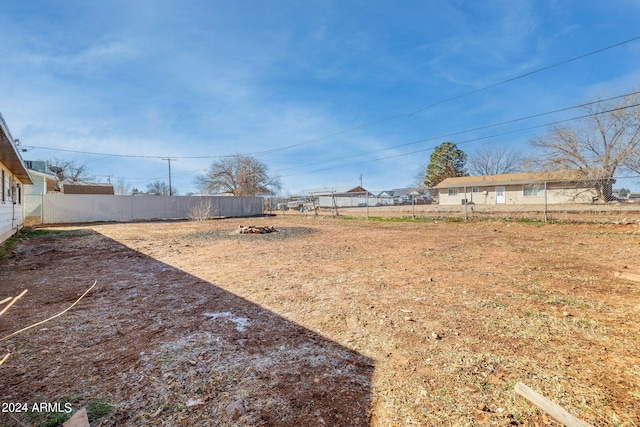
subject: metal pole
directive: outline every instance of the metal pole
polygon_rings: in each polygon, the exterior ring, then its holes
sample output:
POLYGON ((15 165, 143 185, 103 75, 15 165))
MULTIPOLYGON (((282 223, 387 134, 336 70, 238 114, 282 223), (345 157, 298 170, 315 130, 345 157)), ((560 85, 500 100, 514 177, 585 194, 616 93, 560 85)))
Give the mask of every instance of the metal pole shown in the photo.
POLYGON ((547 223, 547 208, 548 204, 547 195, 547 181, 545 181, 544 184, 544 223, 547 223))
POLYGON ((171 171, 171 160, 169 157, 168 162, 169 180, 169 195, 172 196, 172 188, 171 171))
POLYGON ((368 191, 367 191, 365 196, 366 204, 366 219, 370 218, 369 217, 369 212, 368 191))
POLYGON ((412 219, 415 219, 415 195, 412 194, 411 196, 412 200, 412 219))
POLYGON ((338 211, 337 204, 335 200, 335 194, 336 193, 332 192, 332 204, 335 209, 335 216, 338 216, 338 211))
POLYGON ((464 219, 465 221, 468 219, 467 210, 467 197, 466 199, 467 191, 467 187, 465 186, 463 187, 464 191, 464 219))
POLYGON ((167 160, 168 162, 169 181, 169 195, 172 196, 173 194, 172 184, 171 175, 171 161, 174 160, 174 161, 178 159, 166 158, 161 159, 163 160, 167 160))

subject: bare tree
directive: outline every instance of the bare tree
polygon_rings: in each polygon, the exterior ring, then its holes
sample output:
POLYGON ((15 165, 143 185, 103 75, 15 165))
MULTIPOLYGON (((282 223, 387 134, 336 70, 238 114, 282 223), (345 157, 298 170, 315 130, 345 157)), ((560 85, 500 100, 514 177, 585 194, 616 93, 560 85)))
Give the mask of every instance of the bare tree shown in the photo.
MULTIPOLYGON (((152 195, 170 195, 169 186, 164 182, 157 180, 152 183, 147 184, 147 194, 152 195)), ((171 194, 175 195, 179 194, 175 188, 172 188, 171 194)))
POLYGON ((426 173, 427 166, 426 164, 422 164, 417 167, 415 174, 412 176, 412 180, 411 183, 407 186, 415 189, 420 188, 426 188, 424 181, 426 173))
POLYGON ((250 196, 271 195, 276 193, 281 187, 278 177, 273 177, 269 175, 267 166, 251 156, 235 155, 236 156, 227 157, 213 163, 204 174, 197 177, 196 181, 203 193, 208 193, 229 192, 236 196, 250 196))
POLYGON ((640 175, 640 150, 637 150, 637 151, 628 157, 623 163, 624 167, 633 173, 640 175))
POLYGON ((53 158, 45 161, 46 169, 56 174, 57 182, 56 186, 59 188, 60 183, 67 182, 77 182, 90 181, 94 178, 89 173, 85 163, 80 164, 72 160, 66 160, 57 158, 53 158))
POLYGON ((634 170, 633 161, 640 158, 640 98, 637 94, 623 98, 619 103, 600 102, 584 107, 588 115, 570 127, 554 127, 543 136, 532 140, 531 144, 542 151, 542 156, 538 161, 545 170, 569 169, 579 172, 582 178, 595 180, 599 200, 612 200, 612 186, 615 181, 613 176, 620 170, 634 170))
POLYGON ((522 171, 526 158, 517 151, 513 149, 507 148, 500 146, 482 146, 469 155, 467 163, 468 170, 474 175, 493 175, 513 173, 522 171))
POLYGON ((131 192, 131 184, 127 183, 123 178, 119 178, 114 185, 114 191, 116 195, 129 195, 131 192))

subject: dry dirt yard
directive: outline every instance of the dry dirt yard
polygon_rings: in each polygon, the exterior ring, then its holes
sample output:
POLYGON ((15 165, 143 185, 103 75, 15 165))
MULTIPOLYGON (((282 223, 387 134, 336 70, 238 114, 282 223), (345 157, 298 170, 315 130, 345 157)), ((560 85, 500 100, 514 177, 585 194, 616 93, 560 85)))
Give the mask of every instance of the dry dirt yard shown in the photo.
MULTIPOLYGON (((0 260, 0 299, 30 290, 0 321, 0 337, 66 309, 96 280, 97 286, 64 315, 0 343, 0 356, 12 352, 0 370, 0 402, 69 402, 75 410, 99 398, 113 406, 91 423, 100 426, 272 426, 531 426, 560 425, 513 391, 519 380, 593 426, 640 426, 640 283, 613 275, 617 272, 640 274, 640 224, 535 224, 494 220, 461 222, 403 222, 287 216, 190 222, 111 224, 50 228, 22 239, 10 255, 0 260), (279 233, 235 235, 237 226, 250 224, 275 227, 279 233)), ((53 414, 0 413, 0 425, 19 426, 52 423, 53 414)))

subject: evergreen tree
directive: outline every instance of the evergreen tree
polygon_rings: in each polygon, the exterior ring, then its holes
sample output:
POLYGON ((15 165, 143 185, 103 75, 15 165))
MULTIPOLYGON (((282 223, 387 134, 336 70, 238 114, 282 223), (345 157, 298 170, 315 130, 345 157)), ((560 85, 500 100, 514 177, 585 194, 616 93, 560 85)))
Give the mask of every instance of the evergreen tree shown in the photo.
POLYGON ((447 178, 454 177, 467 176, 465 168, 465 164, 467 156, 462 150, 458 149, 455 143, 449 142, 442 142, 434 151, 430 157, 430 162, 426 169, 424 184, 429 188, 433 187, 447 178))

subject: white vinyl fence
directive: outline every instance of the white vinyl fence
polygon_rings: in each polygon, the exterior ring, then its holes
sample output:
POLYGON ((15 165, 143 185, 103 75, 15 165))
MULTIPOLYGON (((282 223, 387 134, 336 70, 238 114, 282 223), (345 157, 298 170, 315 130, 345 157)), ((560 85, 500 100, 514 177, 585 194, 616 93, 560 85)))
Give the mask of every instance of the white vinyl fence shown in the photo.
POLYGON ((202 206, 210 206, 209 217, 247 217, 263 214, 263 197, 197 196, 155 196, 143 195, 127 196, 105 195, 78 195, 44 194, 42 201, 42 223, 47 224, 107 221, 123 221, 169 219, 182 219, 189 218, 192 211, 202 206))
POLYGON ((364 194, 354 193, 353 195, 345 196, 319 196, 318 201, 319 207, 323 208, 342 207, 355 207, 378 206, 384 206, 393 205, 400 202, 391 197, 379 197, 369 196, 364 194))

